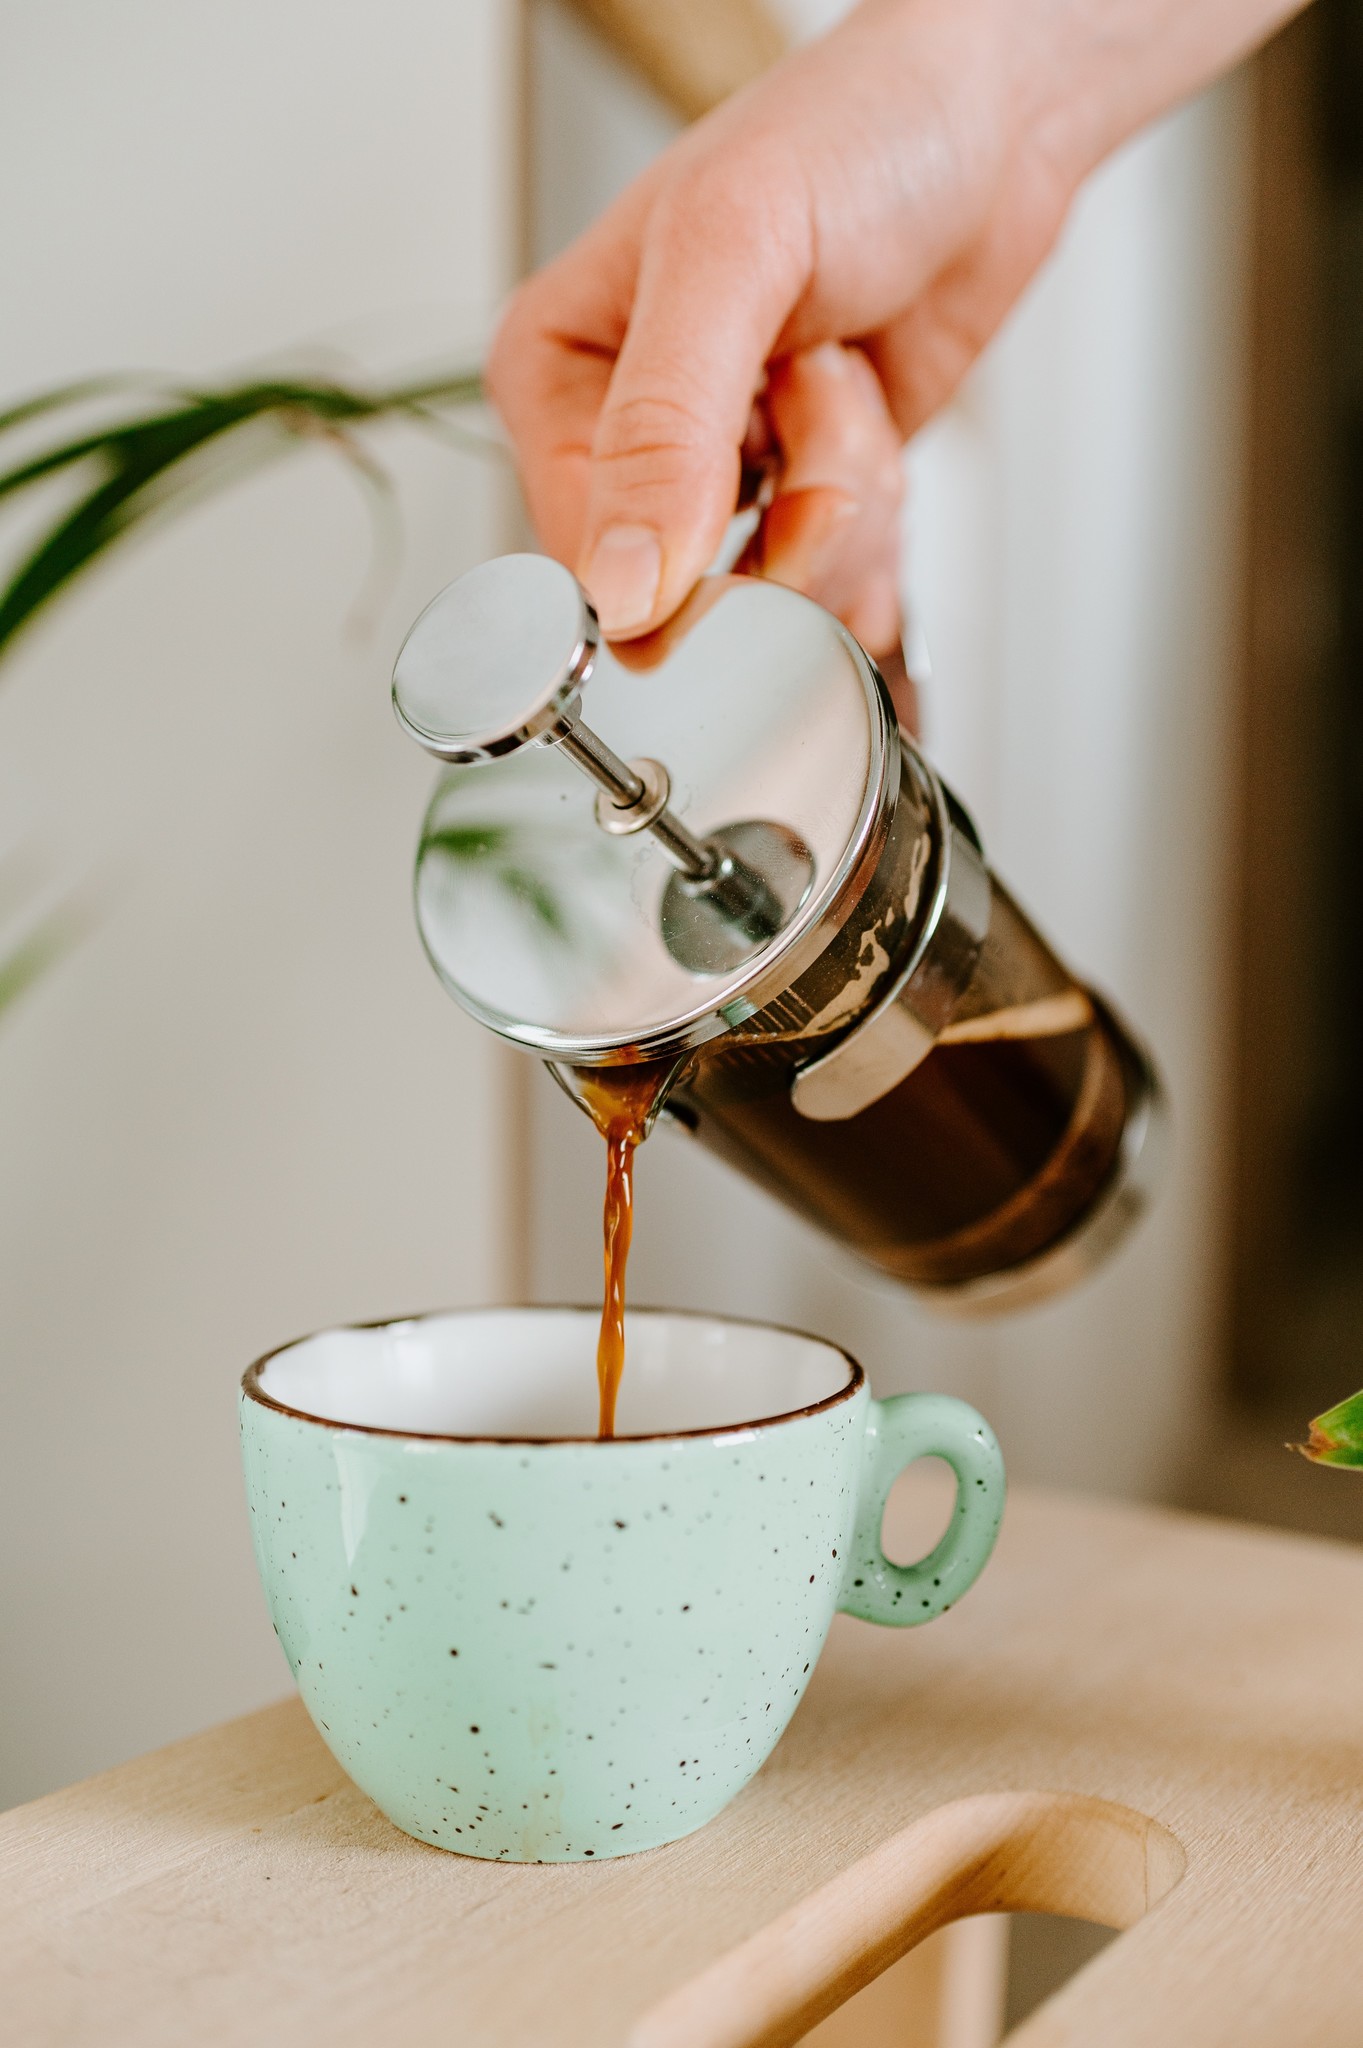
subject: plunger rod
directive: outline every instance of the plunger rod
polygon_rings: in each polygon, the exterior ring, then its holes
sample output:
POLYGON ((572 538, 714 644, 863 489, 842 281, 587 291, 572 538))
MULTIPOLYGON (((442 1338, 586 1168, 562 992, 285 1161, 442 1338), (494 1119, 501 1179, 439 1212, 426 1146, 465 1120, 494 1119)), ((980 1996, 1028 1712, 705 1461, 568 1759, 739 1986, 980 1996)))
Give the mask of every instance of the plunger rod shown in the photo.
POLYGON ((727 917, 756 937, 768 937, 781 927, 781 909, 763 878, 723 846, 699 841, 666 805, 668 779, 657 763, 647 764, 658 775, 652 787, 574 714, 564 713, 550 738, 604 791, 620 814, 620 829, 649 830, 677 869, 727 917), (636 811, 638 821, 631 826, 629 812, 636 811))
MULTIPOLYGON (((643 779, 585 724, 575 717, 563 715, 554 738, 559 747, 606 793, 616 808, 625 813, 647 801, 648 792, 643 779)), ((656 838, 674 865, 691 880, 705 882, 716 876, 722 856, 693 835, 665 804, 644 826, 656 838)))

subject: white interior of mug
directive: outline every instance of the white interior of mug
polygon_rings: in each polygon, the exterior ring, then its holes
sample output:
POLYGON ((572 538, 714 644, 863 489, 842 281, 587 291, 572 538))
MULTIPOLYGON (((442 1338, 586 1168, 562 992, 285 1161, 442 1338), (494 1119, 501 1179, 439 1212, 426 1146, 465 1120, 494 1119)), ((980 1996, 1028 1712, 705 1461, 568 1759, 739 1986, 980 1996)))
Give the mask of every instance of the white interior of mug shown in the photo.
MULTIPOLYGON (((436 1315, 374 1327, 336 1329, 302 1340, 269 1357, 249 1378, 267 1398, 321 1421, 438 1436, 517 1438, 593 1437, 597 1429, 596 1312, 572 1309, 497 1309, 436 1315)), ((622 1437, 709 1431, 778 1419, 851 1391, 858 1376, 852 1361, 831 1343, 780 1329, 691 1315, 639 1310, 626 1315, 626 1363, 617 1413, 617 1434, 622 1437)))

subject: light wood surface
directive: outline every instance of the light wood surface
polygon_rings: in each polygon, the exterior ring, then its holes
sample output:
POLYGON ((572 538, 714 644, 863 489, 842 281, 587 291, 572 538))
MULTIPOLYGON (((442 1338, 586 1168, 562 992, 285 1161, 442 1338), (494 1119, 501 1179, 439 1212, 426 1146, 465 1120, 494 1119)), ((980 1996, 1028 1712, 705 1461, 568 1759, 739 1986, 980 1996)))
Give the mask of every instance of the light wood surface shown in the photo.
POLYGON ((703 114, 773 64, 786 48, 784 32, 760 0, 567 0, 571 10, 589 21, 624 60, 670 105, 688 120, 703 114))
POLYGON ((1007 1916, 981 1916, 953 1922, 921 1942, 804 2036, 804 2048, 997 2048, 1002 2033, 1008 1986, 1010 1923, 1007 1916))
MULTIPOLYGON (((510 1868, 439 1853, 399 1835, 347 1781, 291 1701, 0 1817, 0 2009, 16 2044, 169 2044, 430 2044, 750 2048, 794 2041, 931 1929, 962 1915, 1013 1909, 1071 1913, 1128 1929, 1013 2036, 1020 2048, 1355 2048, 1363 2033, 1354 1963, 1363 1939, 1363 1551, 1151 1511, 1026 1495, 1011 1502, 995 1562, 960 1607, 925 1630, 896 1632, 840 1619, 793 1726, 755 1783, 715 1824, 675 1847, 596 1867, 510 1868)), ((891 1508, 890 1548, 902 1556, 928 1536, 923 1478, 891 1508)))

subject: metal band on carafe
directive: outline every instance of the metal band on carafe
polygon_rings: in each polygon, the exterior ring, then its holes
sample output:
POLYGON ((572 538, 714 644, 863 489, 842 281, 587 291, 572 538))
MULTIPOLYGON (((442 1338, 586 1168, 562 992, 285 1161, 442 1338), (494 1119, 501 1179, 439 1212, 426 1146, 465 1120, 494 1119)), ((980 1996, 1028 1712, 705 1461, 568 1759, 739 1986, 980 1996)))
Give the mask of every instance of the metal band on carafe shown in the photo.
POLYGON ((839 1121, 852 1117, 886 1095, 928 1056, 972 978, 989 925, 992 886, 975 825, 906 735, 900 735, 905 764, 923 792, 934 829, 936 870, 933 897, 912 952, 897 979, 862 1020, 829 1051, 797 1070, 791 1085, 791 1099, 800 1114, 814 1121, 839 1121))

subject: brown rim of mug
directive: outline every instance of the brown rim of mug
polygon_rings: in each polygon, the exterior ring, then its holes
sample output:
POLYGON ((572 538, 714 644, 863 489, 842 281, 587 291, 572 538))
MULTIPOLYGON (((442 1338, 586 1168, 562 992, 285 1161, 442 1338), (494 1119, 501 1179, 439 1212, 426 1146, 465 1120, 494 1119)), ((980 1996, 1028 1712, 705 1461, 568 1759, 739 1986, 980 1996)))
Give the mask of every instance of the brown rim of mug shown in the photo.
POLYGON ((324 1429, 393 1438, 404 1441, 515 1446, 594 1445, 606 1450, 618 1445, 703 1439, 721 1441, 818 1415, 851 1398, 865 1383, 865 1372, 853 1355, 831 1340, 783 1324, 692 1309, 664 1309, 646 1305, 626 1311, 629 1316, 702 1320, 748 1329, 763 1329, 817 1344, 839 1355, 851 1370, 847 1385, 817 1402, 753 1421, 708 1428, 601 1437, 597 1435, 514 1436, 465 1434, 392 1428, 384 1425, 348 1422, 293 1407, 265 1392, 259 1383, 262 1372, 274 1359, 312 1339, 348 1331, 381 1330, 402 1324, 423 1323, 449 1316, 572 1313, 600 1319, 598 1306, 559 1302, 554 1304, 497 1304, 490 1307, 436 1310, 332 1326, 282 1343, 253 1361, 242 1376, 242 1394, 266 1408, 324 1429))

